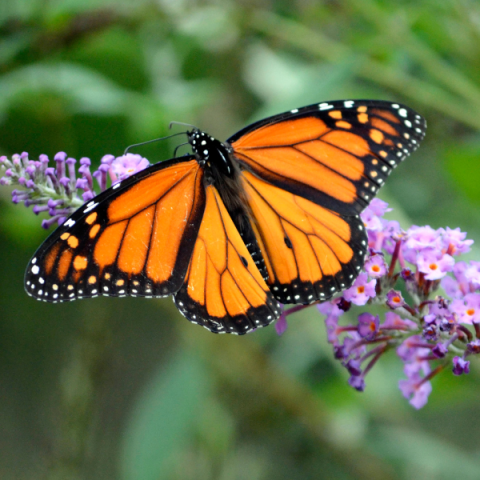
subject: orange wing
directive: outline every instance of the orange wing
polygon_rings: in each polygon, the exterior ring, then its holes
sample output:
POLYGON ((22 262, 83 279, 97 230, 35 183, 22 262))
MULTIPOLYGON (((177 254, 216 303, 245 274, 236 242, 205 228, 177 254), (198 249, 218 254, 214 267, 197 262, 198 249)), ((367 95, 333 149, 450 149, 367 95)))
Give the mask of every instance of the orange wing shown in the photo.
POLYGON ((319 300, 324 301, 352 284, 363 264, 367 246, 366 234, 362 222, 358 216, 344 216, 270 184, 249 172, 242 172, 241 180, 248 197, 248 201, 253 219, 252 223, 269 275, 268 284, 275 297, 283 303, 295 303, 306 304, 319 300))
POLYGON ((203 171, 194 157, 157 164, 112 187, 78 210, 51 235, 35 254, 28 267, 25 280, 27 292, 38 299, 54 302, 101 295, 116 296, 165 296, 176 292, 182 284, 188 265, 205 206, 205 191, 203 185, 203 171))
POLYGON ((281 307, 271 294, 224 205, 215 186, 207 186, 205 211, 183 286, 175 296, 174 300, 181 313, 194 323, 198 323, 214 333, 225 333, 244 334, 256 328, 266 326, 278 318, 281 312, 281 307))
POLYGON ((417 148, 425 133, 426 124, 423 118, 407 107, 387 102, 354 100, 356 101, 338 101, 313 105, 265 119, 243 129, 228 140, 233 148, 235 155, 244 168, 248 168, 270 183, 344 215, 354 215, 360 213, 375 195, 393 168, 417 148))

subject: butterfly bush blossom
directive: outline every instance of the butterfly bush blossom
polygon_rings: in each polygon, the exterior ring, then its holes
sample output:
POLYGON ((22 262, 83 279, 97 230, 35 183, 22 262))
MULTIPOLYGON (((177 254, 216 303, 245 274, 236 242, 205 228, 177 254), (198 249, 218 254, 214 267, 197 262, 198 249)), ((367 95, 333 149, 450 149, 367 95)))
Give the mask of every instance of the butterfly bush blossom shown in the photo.
POLYGON ((108 155, 102 157, 98 169, 91 171, 91 160, 84 156, 78 161, 70 157, 64 152, 60 152, 55 155, 52 164, 47 155, 40 155, 38 160, 30 160, 27 152, 15 154, 9 159, 5 156, 0 156, 0 166, 4 171, 4 176, 0 178, 0 185, 13 185, 19 188, 12 190, 12 200, 14 204, 23 203, 27 207, 32 206, 34 214, 48 213, 49 218, 42 220, 42 227, 46 229, 56 223, 60 225, 77 209, 84 203, 89 201, 109 186, 130 176, 150 166, 148 160, 136 154, 128 153, 119 157, 108 155))
MULTIPOLYGON (((348 383, 359 392, 365 390, 365 377, 382 355, 393 348, 404 365, 404 378, 399 381, 399 389, 416 409, 424 406, 432 389, 430 380, 443 369, 450 368, 455 376, 469 373, 471 355, 480 353, 480 262, 455 261, 458 256, 469 251, 473 241, 466 239, 466 234, 457 229, 434 229, 428 226, 413 226, 404 232, 397 222, 384 219, 384 214, 391 210, 383 200, 374 199, 361 216, 368 233, 369 252, 363 269, 352 286, 343 292, 342 296, 314 306, 298 305, 284 311, 275 327, 280 335, 287 329, 287 315, 305 308, 316 308, 325 318, 328 342, 332 345, 334 357, 344 366, 350 375, 348 383), (363 310, 352 322, 352 306, 365 307, 382 305, 387 311, 382 317, 363 310)), ((16 186, 12 193, 12 201, 32 208, 35 214, 46 213, 49 218, 43 219, 42 226, 46 229, 56 223, 60 225, 78 208, 111 185, 149 166, 149 161, 137 154, 128 154, 118 157, 106 155, 101 159, 99 167, 92 173, 90 159, 83 157, 78 162, 63 152, 56 153, 52 163, 46 155, 40 155, 39 160, 31 160, 25 152, 8 157, 0 156, 0 168, 4 168, 0 184, 16 186)))

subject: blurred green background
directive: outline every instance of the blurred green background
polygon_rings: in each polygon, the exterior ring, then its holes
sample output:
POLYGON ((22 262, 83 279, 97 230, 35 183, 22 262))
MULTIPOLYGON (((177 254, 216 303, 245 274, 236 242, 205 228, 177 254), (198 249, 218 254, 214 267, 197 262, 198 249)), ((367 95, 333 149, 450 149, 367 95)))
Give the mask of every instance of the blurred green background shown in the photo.
MULTIPOLYGON (((392 351, 368 374, 366 391, 361 395, 347 386, 347 374, 333 359, 321 318, 313 308, 292 316, 287 333, 279 339, 272 327, 244 337, 216 336, 184 320, 169 300, 101 299, 57 305, 36 302, 23 292, 23 271, 30 257, 46 235, 29 209, 11 204, 9 188, 1 188, 0 199, 0 479, 236 480, 241 479, 421 479, 480 478, 479 403, 480 368, 474 364, 470 376, 455 378, 447 371, 435 378, 429 404, 417 413, 396 388, 403 368, 392 351)), ((404 229, 413 223, 463 228, 475 241, 480 240, 480 5, 477 0, 417 0, 413 1, 357 0, 202 1, 188 0, 126 1, 78 0, 18 0, 0 3, 0 154, 28 151, 31 158, 63 150, 77 159, 86 155, 96 162, 106 153, 118 155, 129 145, 168 134, 170 120, 192 123, 223 140, 252 120, 306 104, 334 99, 373 98, 404 102, 426 117, 430 126, 422 147, 396 171, 379 197, 392 203, 404 229)), ((153 162, 172 157, 174 140, 142 147, 139 151, 153 162)), ((480 260, 479 250, 470 257, 480 260)))

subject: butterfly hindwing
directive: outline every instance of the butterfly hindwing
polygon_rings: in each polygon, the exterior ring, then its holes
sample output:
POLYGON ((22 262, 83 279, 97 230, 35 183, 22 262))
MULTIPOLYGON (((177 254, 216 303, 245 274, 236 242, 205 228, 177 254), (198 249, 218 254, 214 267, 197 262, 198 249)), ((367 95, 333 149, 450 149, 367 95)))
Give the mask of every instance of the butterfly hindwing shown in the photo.
POLYGON ((264 180, 290 192, 344 215, 357 215, 364 209, 375 195, 393 169, 417 148, 425 133, 426 124, 424 119, 411 109, 402 105, 381 101, 352 100, 331 102, 311 105, 259 121, 243 129, 227 140, 233 148, 235 156, 244 167, 253 171, 264 180))
POLYGON ((242 182, 247 194, 252 218, 252 222, 269 275, 268 284, 275 297, 284 304, 295 303, 305 304, 320 300, 324 301, 351 285, 356 277, 364 261, 367 245, 367 240, 363 223, 358 216, 344 216, 316 204, 306 199, 281 189, 264 181, 250 172, 242 172, 242 182))
POLYGON ((205 211, 183 286, 175 296, 174 300, 181 313, 194 323, 199 324, 216 333, 227 333, 244 334, 256 328, 266 326, 278 318, 281 312, 281 307, 272 295, 233 222, 216 188, 211 185, 206 188, 206 202, 205 211))
POLYGON ((79 209, 52 234, 34 255, 28 267, 25 280, 27 292, 38 299, 54 302, 101 295, 116 296, 163 296, 172 294, 180 288, 189 262, 205 206, 205 194, 203 184, 203 170, 192 156, 182 159, 159 163, 110 188, 79 209))

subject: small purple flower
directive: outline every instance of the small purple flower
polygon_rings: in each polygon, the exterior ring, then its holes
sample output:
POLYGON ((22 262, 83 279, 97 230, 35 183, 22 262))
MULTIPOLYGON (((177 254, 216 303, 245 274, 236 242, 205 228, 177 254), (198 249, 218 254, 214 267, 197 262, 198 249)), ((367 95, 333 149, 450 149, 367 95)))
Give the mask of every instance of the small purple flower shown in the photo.
POLYGON ((441 243, 440 232, 433 229, 429 226, 425 226, 421 227, 417 226, 412 226, 407 230, 406 240, 405 244, 406 248, 414 250, 419 252, 425 249, 437 249, 441 247, 441 243))
POLYGON ((459 322, 466 324, 480 323, 480 293, 471 293, 466 295, 463 299, 457 299, 453 301, 450 308, 452 312, 457 313, 459 322))
POLYGON ((442 255, 431 249, 426 249, 418 254, 417 261, 418 268, 420 272, 424 273, 427 280, 437 280, 445 276, 447 272, 452 271, 455 261, 450 255, 446 254, 442 255))
POLYGON ((388 203, 376 198, 371 201, 369 206, 360 214, 361 218, 368 230, 375 230, 379 231, 382 230, 383 225, 381 217, 387 212, 392 210, 388 208, 388 203))
MULTIPOLYGON (((480 262, 472 261, 471 261, 469 265, 465 265, 464 275, 465 279, 469 282, 476 288, 480 287, 480 262)), ((464 262, 460 262, 458 263, 462 263, 464 262)))
POLYGON ((338 317, 334 315, 328 315, 325 320, 325 323, 327 331, 327 338, 328 342, 334 345, 339 345, 339 337, 342 332, 338 325, 338 317))
POLYGON ((409 375, 408 379, 403 379, 399 381, 399 388, 406 399, 409 399, 410 404, 417 409, 423 408, 427 402, 432 389, 431 383, 429 381, 425 381, 417 372, 409 375))
POLYGON ((468 354, 479 354, 480 352, 480 339, 475 339, 467 344, 467 350, 468 354))
POLYGON ((429 313, 438 316, 447 316, 451 314, 449 302, 445 298, 441 296, 437 296, 434 300, 429 303, 428 307, 429 313))
POLYGON ((443 358, 447 355, 448 351, 448 347, 442 343, 439 343, 433 347, 432 352, 433 355, 438 358, 443 358))
POLYGON ((378 333, 379 327, 379 317, 366 312, 359 315, 358 320, 358 331, 359 335, 367 340, 373 340, 378 333))
POLYGON ((424 326, 422 331, 422 335, 426 340, 431 341, 435 341, 438 339, 439 329, 437 322, 437 316, 433 314, 429 314, 424 317, 424 326))
POLYGON ((376 294, 375 289, 376 281, 375 279, 368 281, 368 273, 361 273, 357 278, 352 286, 348 289, 344 291, 343 296, 347 301, 351 302, 356 305, 365 305, 369 299, 375 297, 376 294))
POLYGON ((361 367, 361 363, 359 360, 355 359, 349 359, 345 364, 346 369, 348 370, 350 374, 354 376, 358 376, 361 375, 362 371, 361 367))
POLYGON ((345 336, 343 345, 344 345, 345 352, 350 358, 359 360, 366 352, 366 348, 364 340, 356 331, 351 331, 345 336))
POLYGON ((383 255, 375 254, 377 255, 373 255, 365 262, 364 269, 368 274, 372 278, 378 278, 384 276, 387 272, 387 266, 385 261, 383 255))
POLYGON ((348 382, 350 386, 351 386, 358 391, 363 392, 365 389, 365 381, 363 376, 361 375, 353 375, 349 378, 348 382))
POLYGON ((115 176, 117 180, 115 181, 121 181, 130 176, 143 170, 149 166, 150 164, 148 160, 140 155, 136 154, 127 153, 127 154, 116 158, 111 162, 110 167, 112 172, 115 176))
POLYGON ((339 317, 344 314, 345 310, 342 309, 338 306, 342 299, 334 299, 329 301, 318 304, 315 306, 320 313, 329 317, 332 316, 339 317))
POLYGON ((421 361, 421 359, 430 353, 430 350, 424 346, 424 342, 422 338, 418 335, 414 335, 406 338, 403 342, 397 349, 397 355, 405 362, 414 362, 421 361))
POLYGON ((458 376, 464 374, 468 374, 469 372, 470 362, 465 360, 461 357, 455 356, 453 359, 453 374, 458 376))
POLYGON ((450 315, 445 317, 441 318, 440 322, 439 329, 442 332, 449 333, 453 331, 456 326, 457 322, 457 316, 455 315, 450 315))
POLYGON ((384 221, 383 232, 383 241, 381 247, 387 254, 392 255, 395 248, 396 242, 402 235, 400 226, 399 222, 394 220, 388 221, 384 221))
POLYGON ((446 229, 440 228, 439 230, 441 234, 443 247, 448 254, 453 255, 457 255, 471 251, 470 250, 470 246, 474 243, 473 240, 465 240, 467 235, 465 232, 461 232, 460 228, 450 229, 448 226, 446 229))
POLYGON ((448 275, 443 277, 441 281, 441 285, 444 290, 449 297, 454 298, 461 298, 464 294, 461 289, 458 281, 454 278, 448 275))
POLYGON ((386 303, 390 308, 395 309, 401 307, 405 304, 405 302, 401 293, 401 292, 394 290, 390 290, 387 294, 387 299, 386 303))

